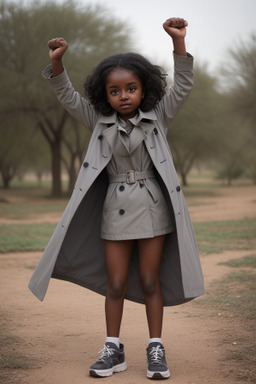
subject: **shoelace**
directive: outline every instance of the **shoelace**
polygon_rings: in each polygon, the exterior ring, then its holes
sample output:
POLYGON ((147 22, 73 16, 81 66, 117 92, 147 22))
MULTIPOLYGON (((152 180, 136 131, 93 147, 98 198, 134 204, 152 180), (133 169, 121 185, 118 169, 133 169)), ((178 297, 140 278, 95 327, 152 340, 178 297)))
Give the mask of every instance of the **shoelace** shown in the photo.
POLYGON ((101 361, 105 362, 105 360, 107 360, 112 354, 113 356, 113 349, 109 348, 108 346, 104 345, 104 347, 100 352, 99 350, 99 354, 101 354, 100 359, 99 357, 99 361, 101 361))
POLYGON ((152 347, 151 351, 149 353, 151 360, 152 363, 155 364, 163 364, 162 358, 164 354, 164 350, 162 349, 161 348, 159 344, 157 347, 152 347))

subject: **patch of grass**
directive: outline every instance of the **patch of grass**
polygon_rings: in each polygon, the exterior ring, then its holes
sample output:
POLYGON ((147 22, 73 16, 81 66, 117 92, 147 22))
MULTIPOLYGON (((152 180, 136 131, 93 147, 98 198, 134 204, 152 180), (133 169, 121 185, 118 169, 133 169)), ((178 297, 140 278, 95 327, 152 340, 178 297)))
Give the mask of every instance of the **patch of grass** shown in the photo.
POLYGON ((66 201, 51 201, 45 200, 42 202, 35 202, 31 203, 27 202, 26 203, 4 204, 0 204, 0 215, 2 218, 16 220, 22 220, 38 216, 42 214, 46 214, 59 213, 64 211, 66 205, 66 201))
POLYGON ((220 253, 226 250, 248 250, 256 248, 256 218, 247 218, 242 220, 225 221, 203 222, 194 223, 194 227, 200 252, 205 254, 216 253, 220 253))
POLYGON ((192 200, 194 201, 189 201, 188 204, 189 207, 200 206, 205 206, 212 205, 215 203, 211 202, 206 202, 198 201, 192 200))
POLYGON ((11 189, 34 189, 39 189, 37 188, 44 189, 50 189, 51 187, 51 181, 49 180, 43 180, 39 181, 35 179, 27 180, 20 180, 16 178, 14 178, 11 183, 11 189))
MULTIPOLYGON (((16 178, 15 178, 11 181, 10 185, 10 189, 6 189, 7 193, 10 191, 25 191, 38 190, 43 191, 43 190, 48 193, 50 193, 52 185, 52 181, 50 179, 46 180, 45 179, 40 181, 36 179, 26 179, 20 180, 16 178)), ((62 180, 62 188, 64 192, 67 189, 68 185, 68 180, 62 180)), ((0 188, 2 188, 4 192, 5 190, 2 184, 1 179, 0 181, 0 188)))
POLYGON ((205 198, 218 197, 219 195, 219 193, 218 192, 211 189, 198 188, 194 188, 190 186, 188 187, 182 188, 184 193, 184 197, 185 195, 186 199, 199 198, 205 198))
POLYGON ((219 263, 218 265, 227 265, 227 266, 236 268, 243 267, 256 268, 256 255, 252 254, 254 255, 249 255, 244 257, 240 259, 233 259, 226 262, 219 263))
POLYGON ((230 273, 222 280, 220 284, 223 285, 229 285, 234 283, 240 285, 240 289, 242 293, 244 285, 245 282, 247 286, 251 284, 254 288, 254 292, 256 295, 256 273, 254 273, 250 271, 239 270, 230 273))
POLYGON ((0 197, 0 203, 8 203, 8 201, 5 197, 1 196, 0 197))
POLYGON ((10 351, 9 352, 5 352, 5 354, 4 355, 0 355, 0 368, 5 369, 28 369, 29 367, 27 362, 25 358, 17 353, 18 352, 10 351))
POLYGON ((55 224, 44 223, 42 224, 4 224, 0 225, 0 252, 5 253, 11 252, 15 252, 42 251, 45 247, 51 236, 55 228, 55 224))
POLYGON ((36 268, 36 265, 29 265, 25 266, 26 269, 33 270, 36 268))
POLYGON ((28 369, 29 365, 27 359, 24 355, 20 354, 17 349, 21 342, 19 338, 14 336, 10 334, 8 329, 7 320, 3 317, 2 313, 0 317, 1 322, 0 331, 0 369, 6 369, 10 370, 19 369, 28 369))
MULTIPOLYGON (((252 384, 256 382, 256 343, 252 343, 251 345, 246 345, 246 347, 241 347, 236 350, 230 350, 226 360, 230 363, 234 365, 234 371, 233 371, 235 375, 237 380, 252 384)), ((246 343, 246 340, 241 340, 240 343, 246 343)))
POLYGON ((223 318, 223 324, 225 324, 225 319, 229 318, 226 323, 226 329, 222 331, 222 340, 220 340, 226 347, 226 360, 231 368, 230 372, 234 374, 237 379, 252 383, 256 383, 256 345, 255 341, 256 327, 256 274, 251 270, 237 270, 228 274, 220 281, 213 282, 210 286, 206 297, 196 301, 197 305, 202 305, 210 311, 214 313, 214 317, 218 312, 223 318), (234 343, 229 342, 234 341, 234 343))

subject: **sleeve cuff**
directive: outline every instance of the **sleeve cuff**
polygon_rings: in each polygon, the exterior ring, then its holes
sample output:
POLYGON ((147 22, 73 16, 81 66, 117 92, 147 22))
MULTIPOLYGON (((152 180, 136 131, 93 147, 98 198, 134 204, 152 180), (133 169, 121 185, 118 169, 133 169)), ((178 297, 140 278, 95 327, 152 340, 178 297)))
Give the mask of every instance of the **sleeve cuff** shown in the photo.
POLYGON ((173 52, 174 61, 174 65, 176 70, 191 70, 193 67, 193 60, 194 60, 193 56, 189 53, 187 51, 187 56, 181 56, 177 55, 173 52))

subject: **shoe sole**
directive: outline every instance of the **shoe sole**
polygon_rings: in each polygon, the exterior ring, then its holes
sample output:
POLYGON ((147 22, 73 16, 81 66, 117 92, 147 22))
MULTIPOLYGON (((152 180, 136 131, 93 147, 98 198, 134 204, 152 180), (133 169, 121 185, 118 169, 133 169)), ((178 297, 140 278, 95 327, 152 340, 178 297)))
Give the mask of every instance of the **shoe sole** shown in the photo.
POLYGON ((123 363, 116 365, 113 367, 109 369, 104 370, 100 370, 90 369, 89 373, 90 373, 91 376, 96 377, 107 377, 111 376, 115 373, 121 372, 127 369, 127 365, 126 362, 123 362, 123 363))
POLYGON ((154 380, 159 380, 168 379, 170 376, 170 374, 169 370, 163 372, 157 371, 151 371, 147 370, 147 378, 154 380))

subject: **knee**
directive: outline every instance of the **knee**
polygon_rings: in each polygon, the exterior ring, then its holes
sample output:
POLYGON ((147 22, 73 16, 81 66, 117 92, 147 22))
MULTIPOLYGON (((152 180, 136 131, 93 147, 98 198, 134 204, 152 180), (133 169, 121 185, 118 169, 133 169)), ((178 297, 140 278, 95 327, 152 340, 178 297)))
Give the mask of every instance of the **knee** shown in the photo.
POLYGON ((109 297, 113 300, 118 300, 124 298, 126 291, 126 283, 120 280, 117 280, 116 278, 116 280, 108 282, 108 293, 109 297))
POLYGON ((152 297, 157 294, 160 288, 160 286, 159 279, 155 277, 151 276, 146 276, 148 277, 144 277, 141 279, 142 291, 143 289, 143 294, 148 297, 152 297))

